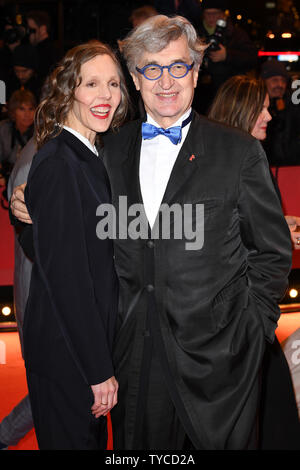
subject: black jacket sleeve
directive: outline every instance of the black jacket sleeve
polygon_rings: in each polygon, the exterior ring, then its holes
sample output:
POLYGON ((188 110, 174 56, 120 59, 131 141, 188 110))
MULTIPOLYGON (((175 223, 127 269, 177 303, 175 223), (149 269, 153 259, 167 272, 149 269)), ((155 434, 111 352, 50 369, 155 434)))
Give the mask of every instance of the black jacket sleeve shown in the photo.
POLYGON ((33 238, 33 234, 32 225, 24 223, 20 221, 12 214, 11 209, 9 203, 9 216, 11 225, 13 226, 17 235, 20 244, 26 256, 32 261, 34 261, 34 253, 33 238))
POLYGON ((290 233, 281 209, 280 202, 275 190, 270 174, 269 166, 263 150, 259 142, 255 142, 244 162, 240 179, 239 210, 241 231, 243 242, 249 251, 247 272, 251 294, 255 298, 262 316, 266 338, 269 342, 273 342, 278 319, 280 315, 280 309, 278 305, 288 286, 288 275, 290 271, 292 262, 292 249, 290 233))

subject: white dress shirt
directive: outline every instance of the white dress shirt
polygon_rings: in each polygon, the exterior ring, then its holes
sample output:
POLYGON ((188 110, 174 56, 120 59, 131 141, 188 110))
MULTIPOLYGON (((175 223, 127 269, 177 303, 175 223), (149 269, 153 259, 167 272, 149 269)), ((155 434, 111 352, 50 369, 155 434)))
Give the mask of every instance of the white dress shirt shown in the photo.
MULTIPOLYGON (((140 185, 143 202, 148 221, 152 229, 161 203, 176 159, 185 139, 191 123, 188 123, 182 130, 182 137, 181 142, 175 145, 171 142, 169 138, 163 135, 159 135, 149 140, 142 140, 139 171, 140 185)), ((170 127, 177 126, 181 126, 182 122, 190 115, 191 108, 185 114, 181 116, 179 120, 170 127)), ((148 114, 147 117, 147 122, 161 128, 148 114)))
POLYGON ((81 134, 75 130, 71 128, 64 125, 63 128, 71 133, 84 143, 96 156, 99 156, 96 147, 93 145, 91 143, 88 139, 81 134))

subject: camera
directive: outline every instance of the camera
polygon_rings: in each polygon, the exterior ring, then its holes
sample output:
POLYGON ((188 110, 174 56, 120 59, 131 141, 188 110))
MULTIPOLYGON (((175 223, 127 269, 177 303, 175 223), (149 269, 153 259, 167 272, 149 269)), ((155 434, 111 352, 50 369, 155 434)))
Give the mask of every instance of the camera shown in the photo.
POLYGON ((209 47, 206 49, 209 51, 216 51, 220 49, 219 44, 223 44, 224 37, 224 33, 226 28, 227 22, 223 19, 219 19, 216 23, 216 28, 214 34, 209 37, 209 47))
POLYGON ((5 24, 3 34, 3 39, 4 43, 10 45, 23 40, 28 34, 28 28, 21 15, 17 15, 14 21, 9 18, 5 18, 5 24))

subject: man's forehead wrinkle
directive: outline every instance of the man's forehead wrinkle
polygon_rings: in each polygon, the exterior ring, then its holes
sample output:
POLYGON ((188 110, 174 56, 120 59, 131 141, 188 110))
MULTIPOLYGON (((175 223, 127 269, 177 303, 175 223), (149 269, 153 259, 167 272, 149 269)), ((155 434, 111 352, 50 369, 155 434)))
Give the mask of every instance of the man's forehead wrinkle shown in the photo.
POLYGON ((164 61, 160 61, 153 59, 155 60, 148 59, 150 60, 145 60, 144 66, 145 65, 158 65, 162 66, 166 65, 170 65, 174 63, 182 62, 186 62, 188 60, 185 58, 179 57, 181 58, 170 59, 167 64, 162 62, 166 62, 164 61))

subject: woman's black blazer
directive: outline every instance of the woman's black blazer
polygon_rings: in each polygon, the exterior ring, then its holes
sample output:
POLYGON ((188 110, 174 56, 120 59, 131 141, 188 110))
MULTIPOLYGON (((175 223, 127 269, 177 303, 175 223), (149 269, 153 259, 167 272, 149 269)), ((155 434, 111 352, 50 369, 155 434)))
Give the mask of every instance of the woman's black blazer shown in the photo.
POLYGON ((33 222, 34 252, 35 259, 24 323, 24 337, 25 365, 28 370, 55 379, 66 379, 69 374, 80 373, 85 382, 91 385, 102 382, 114 375, 111 353, 118 299, 118 285, 114 265, 112 240, 106 239, 99 239, 95 231, 100 218, 95 214, 100 204, 109 204, 111 197, 109 181, 101 158, 96 156, 88 147, 67 130, 63 130, 59 136, 52 139, 44 145, 34 158, 25 193, 26 204, 33 222))

